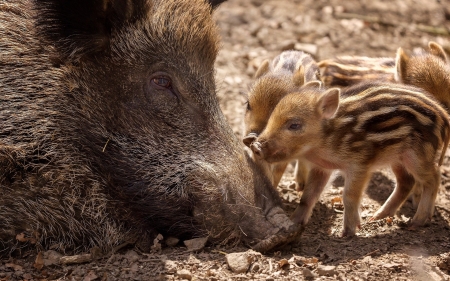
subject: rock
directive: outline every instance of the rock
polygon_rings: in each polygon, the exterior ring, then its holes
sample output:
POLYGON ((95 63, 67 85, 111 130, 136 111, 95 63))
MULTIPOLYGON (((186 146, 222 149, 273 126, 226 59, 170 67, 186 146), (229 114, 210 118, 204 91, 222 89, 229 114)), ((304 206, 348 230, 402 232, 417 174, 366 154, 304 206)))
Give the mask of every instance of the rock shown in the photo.
POLYGON ((185 269, 177 271, 177 276, 182 279, 192 280, 192 276, 191 272, 185 269))
POLYGON ((227 254, 225 257, 228 264, 228 265, 233 272, 238 273, 246 273, 252 263, 256 260, 256 255, 260 254, 252 250, 250 250, 246 252, 234 253, 227 254))
POLYGON ((303 276, 307 279, 315 278, 316 276, 311 270, 305 267, 305 268, 302 269, 303 276))
POLYGON ((298 50, 303 51, 312 55, 312 56, 316 56, 318 52, 318 48, 317 45, 313 44, 301 43, 296 43, 294 47, 295 50, 298 50))
POLYGON ((294 49, 295 47, 296 42, 293 40, 289 39, 284 41, 280 43, 279 42, 279 47, 280 51, 285 51, 294 49))
POLYGON ((188 251, 196 251, 200 250, 204 248, 208 239, 209 238, 205 237, 203 238, 197 238, 189 240, 186 240, 183 242, 184 244, 188 249, 188 251))
POLYGON ((173 274, 177 272, 177 265, 174 261, 170 260, 167 260, 163 263, 165 263, 165 268, 168 274, 173 274))
POLYGON ((336 270, 336 266, 331 266, 319 265, 317 269, 317 273, 321 276, 332 276, 337 274, 336 270))
POLYGON ((133 263, 130 267, 130 271, 134 273, 136 273, 139 269, 139 265, 137 263, 133 263))
POLYGON ((60 259, 63 255, 53 250, 49 250, 43 253, 44 263, 45 266, 48 266, 61 263, 60 262, 60 259))
POLYGON ((135 252, 136 251, 130 250, 125 254, 125 258, 131 263, 133 263, 139 260, 140 259, 140 255, 135 252))
POLYGON ((167 246, 172 247, 176 246, 180 240, 178 238, 174 237, 169 237, 165 239, 165 242, 167 246))

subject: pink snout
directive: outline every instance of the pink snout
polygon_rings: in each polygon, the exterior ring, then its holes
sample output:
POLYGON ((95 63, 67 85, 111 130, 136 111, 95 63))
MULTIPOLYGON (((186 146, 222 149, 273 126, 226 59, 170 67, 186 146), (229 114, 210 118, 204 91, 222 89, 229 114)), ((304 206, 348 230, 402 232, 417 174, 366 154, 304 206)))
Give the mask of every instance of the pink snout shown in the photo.
POLYGON ((250 147, 254 154, 258 156, 259 157, 264 158, 264 155, 261 144, 262 143, 258 142, 255 141, 251 143, 250 147))
POLYGON ((250 148, 252 143, 256 140, 258 136, 257 135, 256 133, 249 133, 248 135, 243 138, 243 142, 246 146, 250 148))

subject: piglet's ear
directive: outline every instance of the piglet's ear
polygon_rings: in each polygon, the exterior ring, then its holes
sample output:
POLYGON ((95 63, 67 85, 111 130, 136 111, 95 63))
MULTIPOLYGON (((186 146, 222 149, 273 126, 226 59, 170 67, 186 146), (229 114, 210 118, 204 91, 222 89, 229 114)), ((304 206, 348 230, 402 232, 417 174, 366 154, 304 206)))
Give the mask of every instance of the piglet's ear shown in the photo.
POLYGON ((396 55, 395 64, 396 71, 395 76, 395 81, 399 82, 403 82, 404 81, 404 77, 406 77, 406 73, 407 65, 410 59, 408 55, 404 52, 402 48, 400 46, 397 51, 396 55))
POLYGON ((208 0, 208 1, 212 7, 213 9, 217 8, 220 4, 226 1, 227 0, 208 0))
POLYGON ((296 71, 295 72, 292 79, 293 79, 293 83, 298 87, 303 85, 305 82, 305 69, 303 65, 301 65, 299 69, 296 71))
POLYGON ((323 93, 319 99, 318 103, 317 104, 317 113, 318 111, 320 117, 327 119, 328 119, 332 118, 335 114, 339 106, 340 92, 341 91, 337 88, 331 88, 323 93))
POLYGON ((440 58, 445 62, 447 62, 447 56, 443 48, 438 44, 436 42, 430 41, 428 45, 429 49, 430 49, 430 53, 440 58))
POLYGON ((312 80, 314 81, 310 81, 303 85, 305 86, 302 87, 307 88, 315 88, 320 89, 322 87, 322 83, 321 82, 317 80, 312 80))
POLYGON ((264 60, 263 62, 256 72, 254 76, 255 79, 257 79, 264 75, 265 74, 269 71, 269 60, 264 60))

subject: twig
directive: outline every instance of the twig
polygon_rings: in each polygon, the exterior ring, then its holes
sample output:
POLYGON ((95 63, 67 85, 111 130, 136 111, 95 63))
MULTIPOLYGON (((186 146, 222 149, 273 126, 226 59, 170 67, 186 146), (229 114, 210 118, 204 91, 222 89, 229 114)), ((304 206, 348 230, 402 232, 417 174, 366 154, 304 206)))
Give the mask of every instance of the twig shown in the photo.
POLYGON ((65 256, 61 257, 60 259, 60 263, 63 264, 77 264, 81 263, 90 262, 93 260, 91 254, 79 254, 81 255, 65 256))
POLYGON ((381 251, 378 249, 375 250, 366 254, 365 256, 371 256, 381 251))

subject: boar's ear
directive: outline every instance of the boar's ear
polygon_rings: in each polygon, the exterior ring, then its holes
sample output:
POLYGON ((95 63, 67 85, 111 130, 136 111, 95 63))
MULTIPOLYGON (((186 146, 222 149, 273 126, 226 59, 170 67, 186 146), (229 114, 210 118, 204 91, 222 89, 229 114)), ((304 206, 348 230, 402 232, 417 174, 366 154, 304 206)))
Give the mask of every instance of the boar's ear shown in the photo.
POLYGON ((269 71, 269 60, 264 60, 263 62, 256 72, 254 76, 255 79, 259 78, 265 74, 269 71))
POLYGON ((226 1, 227 0, 208 0, 208 1, 212 7, 213 9, 217 8, 220 4, 226 1))
POLYGON ((443 48, 438 44, 432 41, 430 41, 428 45, 429 49, 430 49, 430 53, 440 58, 445 62, 447 62, 447 56, 443 48))
POLYGON ((305 82, 305 69, 303 65, 301 65, 299 69, 295 72, 292 79, 293 79, 293 81, 294 85, 298 87, 303 85, 305 82))
POLYGON ((395 75, 395 81, 399 82, 403 82, 404 78, 406 75, 406 71, 407 65, 410 59, 406 54, 401 47, 398 49, 396 54, 395 65, 396 70, 395 75))
POLYGON ((50 43, 56 46, 57 50, 63 58, 78 60, 87 55, 92 55, 103 51, 108 50, 112 29, 117 28, 129 22, 136 20, 145 13, 146 7, 145 0, 40 0, 35 2, 37 13, 37 25, 40 35, 50 41, 50 43))
POLYGON ((320 117, 322 118, 329 119, 333 117, 337 110, 339 106, 340 93, 340 89, 336 88, 331 88, 323 93, 320 97, 317 104, 317 113, 318 111, 320 117))

